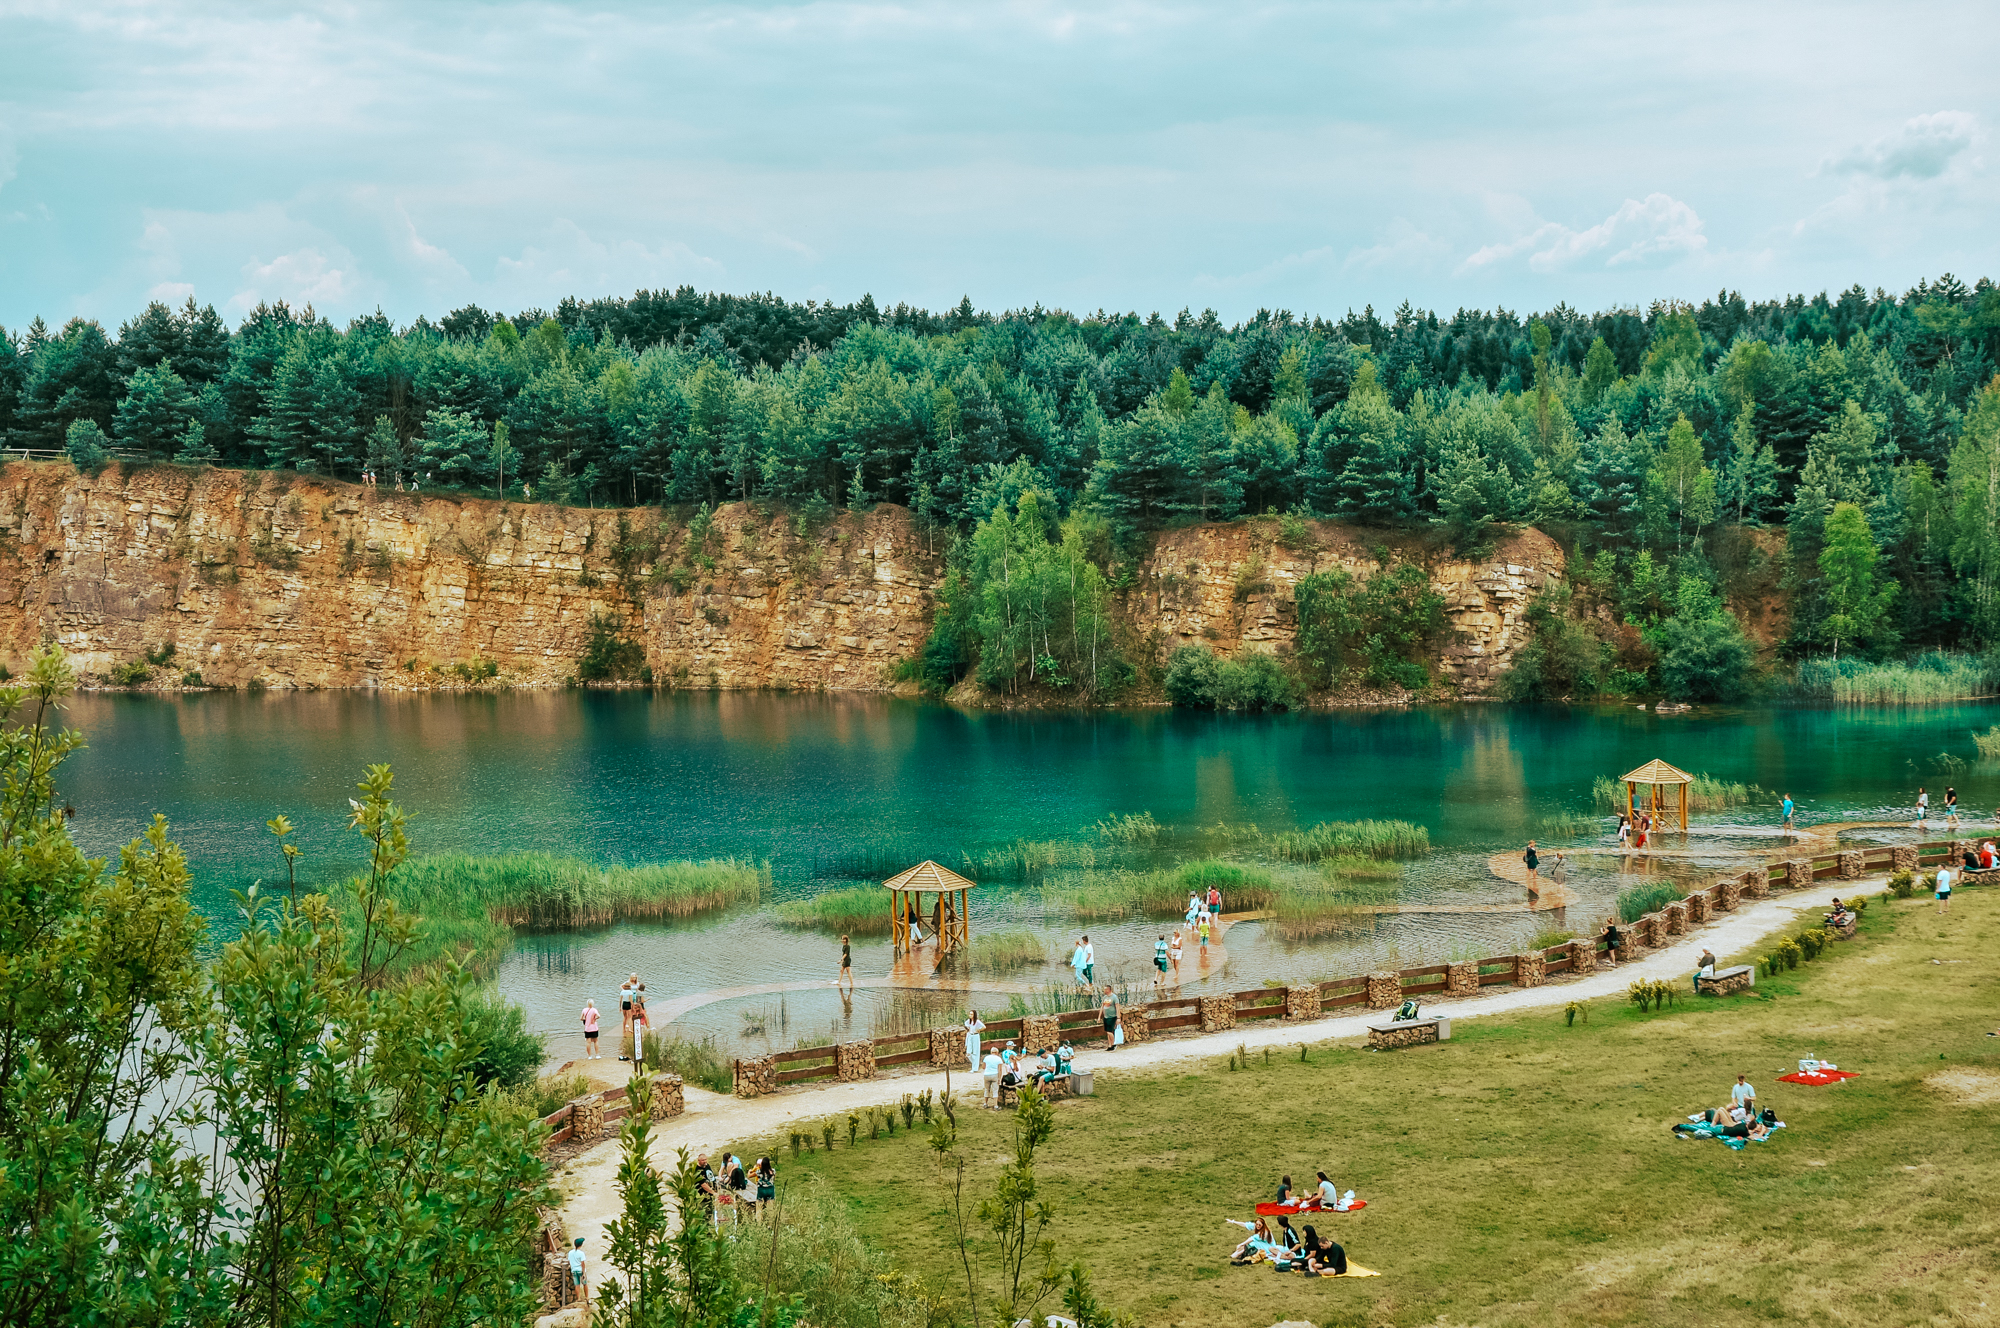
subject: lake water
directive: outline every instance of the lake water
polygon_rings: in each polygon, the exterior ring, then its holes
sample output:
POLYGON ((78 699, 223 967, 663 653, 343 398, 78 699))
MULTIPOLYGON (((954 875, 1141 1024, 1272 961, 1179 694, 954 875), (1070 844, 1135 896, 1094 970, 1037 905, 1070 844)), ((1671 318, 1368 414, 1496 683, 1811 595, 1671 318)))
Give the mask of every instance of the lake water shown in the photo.
MULTIPOLYGON (((1795 796, 1803 822, 1898 817, 1925 783, 1936 801, 1955 782, 1966 808, 1991 808, 2000 793, 2000 767, 1979 765, 1970 734, 2000 722, 1996 703, 1912 709, 1709 709, 1670 718, 1631 708, 1461 706, 1250 717, 1163 712, 980 714, 893 698, 627 691, 410 696, 362 693, 77 696, 65 717, 90 743, 62 772, 78 838, 90 852, 113 854, 157 811, 167 814, 197 873, 196 903, 227 934, 230 890, 283 875, 263 821, 282 811, 294 820, 310 880, 336 879, 362 860, 341 818, 364 764, 391 762, 418 852, 548 850, 611 863, 731 855, 769 860, 779 900, 879 876, 878 867, 931 857, 950 866, 1018 839, 1091 841, 1098 819, 1147 811, 1172 831, 1246 822, 1268 831, 1379 816, 1426 825, 1435 851, 1404 870, 1403 897, 1415 902, 1512 903, 1519 891, 1486 872, 1485 857, 1543 833, 1548 816, 1590 812, 1591 783, 1658 757, 1685 768, 1795 796)), ((522 937, 498 978, 567 1057, 583 997, 607 1005, 626 971, 641 970, 654 999, 754 983, 832 979, 838 940, 778 928, 761 908, 675 925, 621 925, 590 933, 522 937)), ((1381 960, 1432 963, 1463 947, 1502 953, 1549 920, 1516 915, 1400 915, 1308 947, 1286 947, 1255 922, 1234 928, 1211 988, 1360 971, 1381 960)), ((927 999, 865 990, 845 1002, 828 990, 721 1002, 686 1016, 689 1030, 721 1035, 735 1050, 884 1027, 927 999), (765 1033, 745 1035, 745 1008, 765 1018, 765 1033)), ((1017 881, 980 888, 973 926, 1031 927, 1059 954, 1078 930, 1067 918, 1042 916, 1035 891, 1017 881)), ((1722 869, 1777 821, 1768 803, 1703 818, 1686 872, 1722 869)), ((1632 879, 1605 856, 1572 867, 1567 925, 1593 928, 1632 879)), ((1091 928, 1102 963, 1144 984, 1157 923, 1091 928)), ((858 974, 889 972, 886 941, 856 941, 858 974)), ((1064 970, 1053 964, 1023 976, 1045 982, 1064 970)))

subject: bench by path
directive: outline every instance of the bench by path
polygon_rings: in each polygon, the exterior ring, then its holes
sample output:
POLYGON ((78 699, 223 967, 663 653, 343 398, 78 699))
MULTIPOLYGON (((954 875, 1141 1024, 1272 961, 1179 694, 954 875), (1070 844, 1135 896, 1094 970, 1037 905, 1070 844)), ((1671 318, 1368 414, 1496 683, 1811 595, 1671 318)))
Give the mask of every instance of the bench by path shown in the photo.
MULTIPOLYGON (((672 1164, 677 1147, 714 1154, 729 1144, 773 1138, 803 1121, 883 1109, 904 1096, 950 1087, 964 1099, 976 1101, 981 1090, 972 1075, 937 1073, 841 1083, 744 1100, 687 1087, 685 1114, 654 1126, 653 1161, 663 1168, 672 1164)), ((1657 979, 1685 983, 1703 946, 1725 955, 1745 951, 1773 932, 1794 925, 1797 918, 1825 908, 1826 891, 1814 888, 1741 903, 1738 908, 1676 939, 1672 945, 1584 977, 1528 988, 1495 988, 1477 997, 1427 1004, 1427 1011, 1458 1020, 1606 997, 1622 1002, 1631 981, 1657 979)), ((1183 1062, 1224 1057, 1241 1046, 1252 1050, 1361 1039, 1382 1014, 1371 1011, 1299 1024, 1274 1020, 1221 1033, 1129 1044, 1115 1052, 1080 1051, 1076 1064, 1097 1074, 1150 1073, 1183 1062)), ((616 1182, 620 1156, 615 1136, 574 1159, 556 1181, 564 1193, 563 1218, 569 1234, 585 1236, 601 1278, 615 1272, 604 1260, 604 1226, 620 1214, 616 1182)), ((1838 882, 1841 890, 1880 890, 1886 877, 1838 882)), ((788 1158, 775 1158, 782 1172, 788 1158)))

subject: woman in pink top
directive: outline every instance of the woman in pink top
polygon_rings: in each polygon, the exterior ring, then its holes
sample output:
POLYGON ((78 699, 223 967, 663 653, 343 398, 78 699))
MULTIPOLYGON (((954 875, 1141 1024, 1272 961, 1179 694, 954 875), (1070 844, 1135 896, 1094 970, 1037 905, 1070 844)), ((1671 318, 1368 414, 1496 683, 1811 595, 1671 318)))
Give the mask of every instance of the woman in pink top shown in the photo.
POLYGON ((596 1008, 593 1000, 588 1000, 580 1015, 586 1039, 586 1059, 599 1058, 599 1012, 596 1008))

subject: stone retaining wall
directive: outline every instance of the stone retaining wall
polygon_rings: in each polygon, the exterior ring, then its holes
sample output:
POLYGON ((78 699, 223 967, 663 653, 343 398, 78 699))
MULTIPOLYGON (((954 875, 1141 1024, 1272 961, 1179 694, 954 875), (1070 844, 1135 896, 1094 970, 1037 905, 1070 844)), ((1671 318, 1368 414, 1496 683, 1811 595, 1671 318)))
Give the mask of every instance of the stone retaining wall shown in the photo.
POLYGON ((1725 878, 1717 883, 1713 890, 1714 899, 1713 906, 1720 911, 1733 911, 1739 906, 1742 894, 1742 884, 1740 879, 1725 878))
POLYGON ((1120 1026, 1124 1029, 1127 1044, 1140 1043, 1150 1039, 1150 1013, 1142 1009, 1120 1007, 1120 1026))
POLYGON ((684 1080, 680 1075, 662 1073, 652 1077, 649 1115, 652 1120, 657 1121, 678 1116, 685 1112, 684 1080))
POLYGON ((605 1109, 602 1099, 595 1094, 570 1100, 568 1105, 571 1110, 570 1123, 573 1139, 589 1141, 599 1139, 603 1133, 605 1109))
POLYGON ((875 1050, 873 1042, 868 1040, 858 1040, 840 1044, 836 1048, 837 1077, 842 1082, 856 1082, 874 1079, 876 1074, 875 1050))
POLYGON ((1660 910, 1663 920, 1663 930, 1668 935, 1681 935, 1687 931, 1687 912, 1684 902, 1674 902, 1666 905, 1660 910))
POLYGON ((777 1087, 777 1071, 775 1057, 765 1057, 737 1060, 734 1090, 736 1096, 742 1098, 753 1098, 775 1092, 777 1087))
POLYGON ((1837 854, 1838 878, 1848 880, 1858 879, 1864 874, 1865 858, 1864 852, 1860 850, 1843 850, 1837 854))
POLYGON ((1892 869, 1897 871, 1906 870, 1914 873, 1920 869, 1920 855, 1918 847, 1914 845, 1899 845, 1892 848, 1892 869))
POLYGON ((1687 923, 1690 928, 1706 924, 1709 916, 1709 897, 1704 892, 1695 892, 1686 897, 1683 902, 1687 912, 1687 923))
POLYGON ((1235 1026, 1235 1001, 1232 995, 1202 996, 1198 998, 1201 1028, 1204 1034, 1231 1029, 1235 1026))
MULTIPOLYGON (((565 1304, 570 1285, 566 1255, 548 1252, 544 1258, 539 1290, 543 1311, 550 1312, 559 1309, 565 1304)), ((546 1250, 553 1246, 556 1250, 568 1249, 569 1240, 559 1210, 537 1205, 538 1233, 536 1248, 546 1250)))
POLYGON ((1447 964, 1445 998, 1459 998, 1476 996, 1480 990, 1477 960, 1447 964))
POLYGON ((1567 943, 1571 972, 1577 974, 1593 974, 1597 968, 1596 950, 1594 940, 1577 938, 1567 943))
POLYGON ((1740 878, 1742 897, 1757 899, 1770 897, 1770 879, 1768 867, 1757 867, 1744 872, 1740 878))
POLYGON ((1290 1021, 1314 1020, 1320 1018, 1323 1012, 1321 993, 1317 984, 1295 984, 1287 987, 1285 1020, 1290 1021))
MULTIPOLYGON (((1060 1042, 1059 1015, 1026 1015, 1022 1022, 1022 1044, 1024 1052, 1033 1055, 1055 1048, 1060 1042)), ((933 1041, 932 1061, 936 1064, 937 1052, 933 1041)), ((962 1059, 963 1049, 961 1044, 960 1053, 962 1059)))
POLYGON ((1365 1001, 1367 1008, 1376 1010, 1396 1008, 1402 1002, 1400 979, 1396 973, 1377 973, 1366 974, 1365 1001))
POLYGON ((1637 936, 1640 944, 1646 948, 1659 948, 1663 932, 1663 924, 1658 912, 1644 914, 1632 926, 1632 930, 1637 936))
POLYGON ((1540 953, 1530 953, 1516 956, 1516 985, 1523 987, 1538 987, 1546 982, 1546 967, 1545 956, 1540 953))
POLYGON ((942 1068, 968 1068, 964 1031, 955 1027, 929 1029, 930 1065, 942 1068))
POLYGON ((1783 865, 1786 869, 1786 888, 1799 889, 1811 888, 1813 884, 1813 864, 1811 858, 1797 858, 1786 861, 1783 865))

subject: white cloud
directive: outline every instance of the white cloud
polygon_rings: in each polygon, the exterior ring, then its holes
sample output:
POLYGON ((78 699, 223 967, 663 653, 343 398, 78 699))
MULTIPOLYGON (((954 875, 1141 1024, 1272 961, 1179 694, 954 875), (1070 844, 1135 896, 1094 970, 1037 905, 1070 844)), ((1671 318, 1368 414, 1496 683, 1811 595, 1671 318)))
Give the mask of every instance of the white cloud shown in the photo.
POLYGON ((1701 218, 1688 204, 1658 191, 1641 200, 1629 199, 1602 222, 1580 231, 1549 221, 1516 238, 1482 247, 1460 264, 1460 273, 1479 270, 1528 251, 1528 266, 1538 274, 1560 270, 1607 250, 1613 250, 1601 265, 1608 268, 1636 264, 1656 264, 1704 252, 1708 244, 1701 218))
POLYGON ((1343 267, 1367 269, 1391 268, 1404 270, 1429 267, 1448 255, 1450 247, 1445 241, 1433 237, 1404 218, 1397 217, 1375 245, 1351 249, 1344 261, 1343 267))
POLYGON ((550 226, 542 244, 524 246, 517 259, 501 255, 495 262, 495 275, 510 298, 548 303, 567 295, 719 281, 724 277, 723 264, 671 239, 652 249, 636 240, 600 241, 568 218, 559 218, 550 226))
POLYGON ((1877 139, 1871 144, 1855 147, 1827 164, 1834 173, 1865 175, 1884 180, 1903 178, 1930 180, 1942 175, 1958 157, 1973 146, 1977 128, 1977 117, 1963 111, 1943 111, 1910 118, 1895 132, 1877 139))
POLYGON ((350 269, 336 266, 318 248, 306 247, 264 263, 254 258, 242 269, 249 284, 230 298, 227 307, 239 312, 246 312, 260 302, 281 298, 296 305, 338 302, 354 292, 356 285, 355 273, 350 269))
POLYGON ((175 304, 193 295, 196 287, 191 283, 181 282, 159 282, 147 291, 147 300, 175 304))

